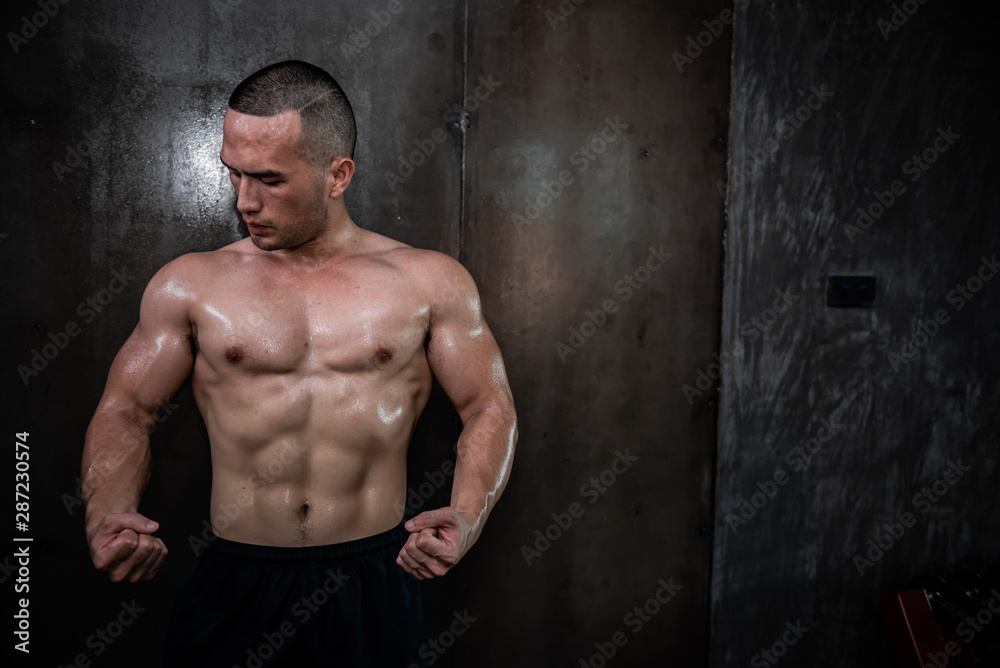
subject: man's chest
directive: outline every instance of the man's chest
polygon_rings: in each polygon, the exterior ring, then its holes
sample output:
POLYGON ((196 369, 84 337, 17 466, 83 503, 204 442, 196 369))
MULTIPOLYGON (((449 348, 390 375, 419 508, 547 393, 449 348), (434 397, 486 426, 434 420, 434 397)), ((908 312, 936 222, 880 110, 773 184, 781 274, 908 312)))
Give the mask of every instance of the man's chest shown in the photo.
POLYGON ((347 373, 382 369, 407 363, 417 354, 422 355, 429 325, 429 305, 398 276, 388 272, 370 272, 356 276, 332 274, 306 279, 236 272, 232 276, 206 288, 191 316, 199 356, 219 371, 239 369, 248 373, 281 373, 334 371, 347 373))

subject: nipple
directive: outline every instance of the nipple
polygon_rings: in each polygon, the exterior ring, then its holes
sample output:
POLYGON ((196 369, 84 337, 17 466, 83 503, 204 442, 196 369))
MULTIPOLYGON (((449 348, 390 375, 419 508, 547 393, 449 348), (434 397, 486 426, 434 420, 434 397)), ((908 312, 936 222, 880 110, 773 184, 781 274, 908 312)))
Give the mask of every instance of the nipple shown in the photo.
POLYGON ((225 350, 225 357, 226 361, 232 364, 237 364, 244 359, 245 355, 244 349, 240 346, 231 346, 225 350))
POLYGON ((377 364, 382 365, 386 364, 392 360, 393 355, 391 351, 383 347, 379 347, 375 352, 373 357, 377 364))

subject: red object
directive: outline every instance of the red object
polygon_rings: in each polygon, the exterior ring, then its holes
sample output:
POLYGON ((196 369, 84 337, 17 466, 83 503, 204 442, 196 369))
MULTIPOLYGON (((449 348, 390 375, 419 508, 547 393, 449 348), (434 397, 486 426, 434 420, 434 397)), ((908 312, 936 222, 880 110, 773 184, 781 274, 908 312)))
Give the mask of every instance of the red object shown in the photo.
POLYGON ((900 668, 939 668, 964 666, 974 666, 974 650, 952 632, 937 624, 925 592, 921 590, 910 590, 895 593, 880 600, 879 604, 893 644, 900 668))

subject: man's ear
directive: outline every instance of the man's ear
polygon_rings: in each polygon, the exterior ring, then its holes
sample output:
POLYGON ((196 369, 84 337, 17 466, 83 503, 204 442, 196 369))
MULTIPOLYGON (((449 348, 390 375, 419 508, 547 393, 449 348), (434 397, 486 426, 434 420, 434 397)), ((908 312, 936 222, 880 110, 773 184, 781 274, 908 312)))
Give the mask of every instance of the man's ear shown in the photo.
POLYGON ((352 159, 344 157, 331 160, 326 173, 326 182, 329 197, 333 199, 341 197, 351 182, 355 169, 355 165, 352 159))

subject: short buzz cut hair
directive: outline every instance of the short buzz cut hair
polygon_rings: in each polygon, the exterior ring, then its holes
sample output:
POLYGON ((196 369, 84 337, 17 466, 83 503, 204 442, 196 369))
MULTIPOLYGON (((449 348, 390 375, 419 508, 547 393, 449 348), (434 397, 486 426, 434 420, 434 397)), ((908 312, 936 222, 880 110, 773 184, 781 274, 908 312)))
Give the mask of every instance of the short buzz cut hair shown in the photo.
POLYGON ((318 171, 325 170, 331 160, 343 157, 353 158, 356 141, 356 125, 352 108, 342 88, 328 72, 314 65, 302 61, 291 60, 271 64, 250 75, 236 87, 228 101, 228 108, 246 115, 268 117, 290 110, 299 112, 301 120, 301 148, 307 161, 318 171))

